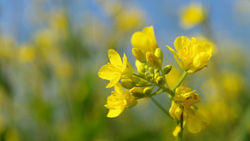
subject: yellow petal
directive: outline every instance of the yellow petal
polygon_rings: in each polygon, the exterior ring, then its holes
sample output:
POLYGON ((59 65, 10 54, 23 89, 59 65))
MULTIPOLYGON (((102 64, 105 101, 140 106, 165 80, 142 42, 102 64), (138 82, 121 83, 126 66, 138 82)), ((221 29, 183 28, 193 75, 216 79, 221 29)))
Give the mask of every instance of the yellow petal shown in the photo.
POLYGON ((114 87, 115 93, 123 94, 124 92, 120 83, 117 83, 114 87))
POLYGON ((152 45, 153 52, 157 47, 157 45, 155 37, 154 32, 153 26, 148 26, 150 27, 145 27, 142 32, 143 32, 149 36, 150 36, 150 40, 152 45))
POLYGON ((169 46, 167 46, 167 47, 173 55, 177 56, 178 58, 178 56, 177 52, 174 52, 176 51, 169 46))
POLYGON ((120 55, 113 49, 109 49, 108 52, 108 56, 110 61, 112 65, 121 67, 122 65, 122 61, 120 55))
POLYGON ((189 45, 190 43, 190 42, 189 38, 188 38, 184 36, 180 36, 182 37, 177 37, 175 40, 174 45, 177 52, 178 52, 183 49, 184 45, 189 45))
POLYGON ((193 113, 188 113, 187 123, 187 127, 190 132, 193 133, 197 133, 201 131, 202 127, 202 122, 200 118, 195 114, 193 113))
POLYGON ((175 136, 176 137, 179 133, 181 131, 181 127, 180 124, 178 124, 173 132, 173 136, 175 136))
POLYGON ((114 66, 109 63, 101 67, 99 71, 98 72, 98 76, 103 79, 109 80, 113 79, 115 73, 116 74, 117 73, 117 69, 115 68, 114 67, 114 66))
POLYGON ((172 99, 172 104, 169 110, 169 113, 171 117, 176 118, 175 114, 175 110, 176 110, 178 106, 172 99))
POLYGON ((122 73, 127 67, 127 58, 125 53, 124 52, 123 58, 122 71, 121 69, 122 73))
POLYGON ((124 108, 119 108, 115 109, 109 109, 109 111, 107 115, 107 117, 112 118, 114 118, 120 115, 124 110, 124 108))
POLYGON ((121 77, 121 74, 117 74, 119 73, 115 74, 114 74, 113 78, 109 81, 111 82, 105 87, 108 88, 112 87, 118 83, 121 77))
POLYGON ((148 35, 142 32, 136 32, 132 35, 131 42, 132 46, 135 48, 139 49, 143 52, 146 53, 148 51, 153 52, 153 51, 150 47, 150 40, 148 35))

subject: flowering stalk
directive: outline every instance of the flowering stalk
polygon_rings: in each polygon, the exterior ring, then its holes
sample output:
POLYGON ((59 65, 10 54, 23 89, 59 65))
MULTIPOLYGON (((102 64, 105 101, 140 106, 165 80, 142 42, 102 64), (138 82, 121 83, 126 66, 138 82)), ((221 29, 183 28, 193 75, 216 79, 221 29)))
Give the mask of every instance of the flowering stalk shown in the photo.
POLYGON ((155 105, 172 119, 178 120, 178 122, 173 134, 178 140, 182 140, 184 126, 187 125, 188 130, 193 133, 197 133, 200 132, 206 122, 196 108, 195 104, 201 101, 201 98, 191 89, 186 87, 180 86, 186 77, 188 73, 191 74, 196 72, 202 69, 206 66, 206 62, 210 59, 212 50, 210 44, 200 41, 195 38, 190 39, 186 37, 177 37, 174 43, 176 51, 167 45, 167 47, 173 54, 176 61, 184 71, 178 82, 176 84, 171 90, 166 83, 166 77, 169 77, 169 72, 173 69, 171 65, 162 66, 163 58, 163 54, 161 50, 158 46, 154 35, 153 26, 144 28, 142 31, 135 32, 131 39, 131 43, 133 46, 132 53, 136 59, 135 63, 138 74, 134 73, 134 69, 127 60, 125 53, 122 59, 116 51, 111 48, 108 52, 110 62, 102 67, 101 68, 98 73, 99 77, 110 81, 106 88, 114 87, 114 90, 107 100, 105 107, 109 109, 107 117, 114 118, 120 115, 125 109, 130 108, 136 105, 141 98, 150 98, 155 105), (172 105, 168 111, 152 97, 162 93, 168 93, 172 105))

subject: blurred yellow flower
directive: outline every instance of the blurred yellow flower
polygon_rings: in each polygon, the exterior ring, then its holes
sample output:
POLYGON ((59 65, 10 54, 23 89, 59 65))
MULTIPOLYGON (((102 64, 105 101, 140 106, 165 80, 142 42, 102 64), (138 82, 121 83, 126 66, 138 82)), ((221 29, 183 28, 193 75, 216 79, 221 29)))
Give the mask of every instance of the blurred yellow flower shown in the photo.
MULTIPOLYGON (((189 88, 181 86, 176 89, 176 92, 174 97, 172 101, 172 104, 169 111, 171 117, 175 118, 179 120, 181 119, 181 115, 183 114, 183 127, 186 123, 189 131, 193 133, 197 133, 201 131, 202 128, 206 123, 205 119, 203 117, 197 110, 193 105, 201 101, 201 98, 197 95, 199 94, 194 93, 194 91, 189 88)), ((174 137, 175 135, 176 137, 181 130, 180 123, 175 129, 173 133, 174 137)))
POLYGON ((134 96, 128 91, 124 92, 121 85, 118 83, 114 86, 114 90, 116 90, 112 92, 112 96, 111 94, 107 99, 107 104, 104 106, 109 109, 109 111, 107 115, 107 117, 112 118, 119 116, 124 110, 126 108, 134 106, 137 104, 137 101, 136 101, 134 96))
POLYGON ((141 26, 144 20, 142 12, 138 9, 129 9, 125 8, 127 9, 122 10, 115 16, 115 20, 116 24, 118 30, 125 31, 129 31, 134 29, 140 27, 140 24, 141 26))
POLYGON ((148 26, 150 27, 146 27, 141 31, 136 32, 132 35, 131 42, 132 46, 135 48, 140 49, 143 53, 150 52, 154 53, 155 49, 158 48, 158 45, 157 45, 154 33, 153 26, 148 26))
POLYGON ((201 69, 206 66, 206 62, 211 58, 212 52, 212 47, 210 43, 198 41, 193 37, 190 41, 190 39, 184 36, 180 36, 182 37, 177 37, 174 43, 176 51, 178 52, 175 52, 171 47, 167 46, 168 48, 174 56, 174 57, 176 61, 180 66, 181 68, 185 70, 189 73, 193 73, 200 70, 201 69))
POLYGON ((109 49, 108 54, 110 62, 111 63, 105 64, 107 65, 102 66, 98 73, 98 76, 103 79, 110 80, 110 83, 105 87, 108 88, 113 87, 114 85, 118 83, 118 81, 122 78, 129 78, 131 77, 133 73, 133 69, 132 67, 127 60, 127 58, 125 54, 124 53, 123 59, 123 63, 120 56, 115 50, 111 49, 109 49))
POLYGON ((32 47, 27 45, 23 45, 20 49, 19 54, 19 60, 24 63, 26 62, 30 62, 34 60, 35 56, 35 49, 32 47))
POLYGON ((197 25, 198 24, 202 23, 205 19, 206 18, 202 5, 199 3, 191 3, 191 4, 186 7, 185 7, 181 10, 180 23, 181 27, 185 28, 183 29, 188 29, 193 27, 197 25))

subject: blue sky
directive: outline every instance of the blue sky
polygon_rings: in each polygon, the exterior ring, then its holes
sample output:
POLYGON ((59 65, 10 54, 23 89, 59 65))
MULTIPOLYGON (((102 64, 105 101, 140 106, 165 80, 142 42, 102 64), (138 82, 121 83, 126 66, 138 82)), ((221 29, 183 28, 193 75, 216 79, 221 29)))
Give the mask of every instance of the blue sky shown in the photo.
MULTIPOLYGON (((241 43, 241 44, 246 45, 250 43, 250 12, 247 14, 239 14, 236 10, 236 6, 239 1, 242 2, 250 8, 250 2, 246 0, 210 0, 204 1, 198 1, 205 5, 210 7, 210 13, 212 28, 216 38, 225 38, 229 40, 234 40, 241 43)), ((182 1, 184 0, 160 0, 156 1, 148 0, 130 0, 131 4, 135 7, 141 8, 145 13, 147 18, 148 24, 154 26, 157 38, 166 39, 166 43, 167 42, 173 41, 176 36, 185 35, 194 35, 200 32, 200 28, 199 27, 189 30, 184 30, 179 27, 178 11, 180 7, 189 4, 190 0, 182 1)), ((22 42, 29 39, 35 29, 31 26, 27 17, 29 13, 33 12, 30 6, 31 0, 0 0, 0 24, 1 32, 6 35, 12 35, 14 34, 18 41, 22 42)), ((89 10, 96 15, 101 17, 102 11, 98 5, 95 0, 74 0, 67 3, 76 14, 72 14, 77 20, 77 16, 85 15, 83 13, 89 10)), ((52 4, 59 4, 55 0, 52 4)), ((166 44, 165 42, 161 44, 166 44)))

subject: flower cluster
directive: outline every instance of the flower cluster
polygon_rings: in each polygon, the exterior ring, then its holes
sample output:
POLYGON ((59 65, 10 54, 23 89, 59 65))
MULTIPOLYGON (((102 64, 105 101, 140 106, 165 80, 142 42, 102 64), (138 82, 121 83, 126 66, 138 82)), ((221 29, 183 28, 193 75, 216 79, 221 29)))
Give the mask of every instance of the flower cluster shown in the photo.
POLYGON ((201 98, 192 90, 186 87, 180 86, 185 77, 189 74, 195 73, 205 67, 207 62, 211 58, 212 52, 212 47, 210 43, 205 42, 198 40, 195 38, 177 37, 174 43, 177 53, 171 47, 167 46, 177 62, 184 71, 182 76, 175 86, 169 87, 166 82, 169 73, 172 69, 171 65, 162 66, 163 58, 162 50, 158 46, 155 37, 153 27, 151 26, 145 28, 141 31, 135 32, 132 36, 131 41, 132 47, 133 45, 132 54, 136 59, 135 63, 138 73, 134 73, 134 71, 127 59, 126 55, 124 54, 122 59, 116 51, 112 49, 108 50, 108 55, 110 62, 102 67, 101 68, 98 73, 99 77, 110 81, 106 87, 109 88, 114 86, 114 90, 107 100, 105 107, 109 109, 107 117, 113 118, 118 116, 127 108, 134 107, 139 99, 148 97, 152 99, 152 101, 156 103, 153 96, 163 93, 168 93, 172 104, 168 114, 170 117, 178 120, 178 124, 173 133, 175 137, 182 131, 185 123, 190 132, 195 133, 200 132, 206 122, 205 120, 199 112, 195 104, 201 101, 201 98))

